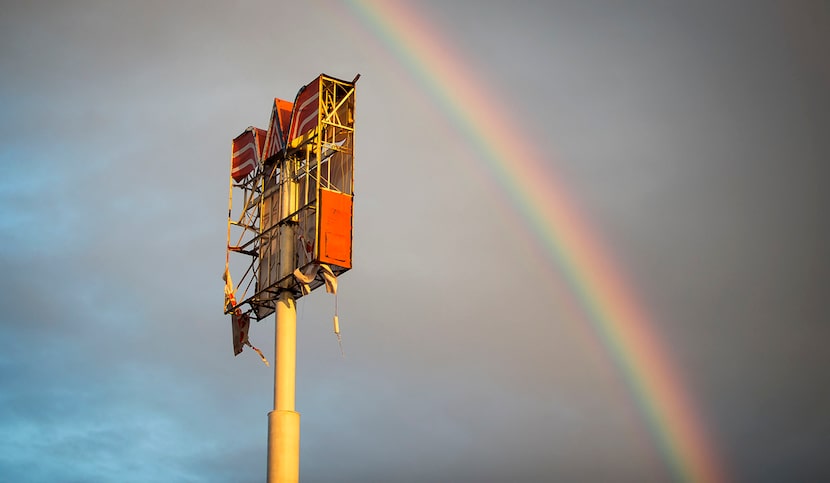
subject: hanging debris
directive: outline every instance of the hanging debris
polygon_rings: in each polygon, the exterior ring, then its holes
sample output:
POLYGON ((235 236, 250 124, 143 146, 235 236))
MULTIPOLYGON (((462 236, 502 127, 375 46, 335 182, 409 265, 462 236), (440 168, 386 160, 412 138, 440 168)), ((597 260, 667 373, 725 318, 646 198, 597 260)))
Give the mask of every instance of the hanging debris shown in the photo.
POLYGON ((237 305, 235 295, 235 290, 227 266, 223 276, 225 283, 225 313, 231 313, 232 333, 234 356, 238 355, 242 352, 245 345, 251 347, 260 357, 266 366, 271 366, 261 350, 251 344, 248 338, 250 322, 250 317, 247 313, 243 313, 237 305))

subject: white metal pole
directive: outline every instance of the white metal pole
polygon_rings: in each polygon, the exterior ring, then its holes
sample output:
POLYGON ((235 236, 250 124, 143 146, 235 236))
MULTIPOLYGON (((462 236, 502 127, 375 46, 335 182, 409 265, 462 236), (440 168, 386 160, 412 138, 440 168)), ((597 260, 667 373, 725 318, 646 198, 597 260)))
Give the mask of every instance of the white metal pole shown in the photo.
MULTIPOLYGON (((289 290, 281 291, 276 304, 275 359, 274 410, 268 414, 268 460, 267 483, 297 483, 299 479, 300 414, 295 411, 296 349, 296 306, 294 296, 289 290)), ((283 163, 281 174, 281 206, 279 219, 284 221, 279 227, 280 247, 280 278, 291 273, 294 263, 294 224, 285 219, 297 210, 297 184, 295 180, 295 160, 289 159, 283 163)))

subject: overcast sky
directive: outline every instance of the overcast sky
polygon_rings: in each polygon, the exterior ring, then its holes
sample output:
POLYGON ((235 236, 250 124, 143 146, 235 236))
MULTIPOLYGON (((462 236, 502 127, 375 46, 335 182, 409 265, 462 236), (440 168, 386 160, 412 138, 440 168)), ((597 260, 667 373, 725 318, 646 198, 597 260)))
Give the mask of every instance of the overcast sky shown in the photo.
MULTIPOLYGON (((230 140, 251 124, 266 129, 273 97, 289 98, 321 72, 349 80, 359 73, 356 111, 354 268, 340 279, 338 309, 346 358, 341 357, 331 326, 334 298, 318 291, 298 302, 297 410, 301 413, 301 477, 303 481, 457 482, 515 481, 634 482, 679 480, 648 417, 562 268, 546 253, 498 178, 481 166, 480 152, 425 84, 415 69, 352 8, 338 2, 3 2, 0 17, 0 270, 0 480, 14 482, 256 482, 265 480, 267 415, 272 406, 273 374, 250 349, 234 358, 229 318, 222 314, 230 140)), ((475 74, 542 158, 548 181, 567 186, 571 204, 597 236, 644 309, 724 473, 733 481, 814 481, 830 479, 830 350, 830 320, 826 308, 830 277, 827 165, 830 156, 830 6, 820 1, 573 1, 546 2, 413 1, 409 8, 438 34, 463 68, 475 74)), ((251 340, 273 361, 273 316, 252 327, 251 340)))

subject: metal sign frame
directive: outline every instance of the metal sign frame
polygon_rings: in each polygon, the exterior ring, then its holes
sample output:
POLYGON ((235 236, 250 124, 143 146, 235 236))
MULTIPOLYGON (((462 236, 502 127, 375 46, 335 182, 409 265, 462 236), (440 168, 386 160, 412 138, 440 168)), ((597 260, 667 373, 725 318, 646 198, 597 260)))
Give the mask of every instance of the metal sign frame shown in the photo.
MULTIPOLYGON (((350 82, 322 75, 298 92, 298 99, 305 89, 317 89, 317 123, 312 129, 288 139, 286 147, 267 159, 260 160, 256 169, 239 183, 230 177, 228 223, 228 238, 226 258, 238 277, 235 285, 237 305, 224 308, 227 314, 238 309, 259 321, 274 312, 276 301, 282 291, 290 291, 296 299, 325 283, 316 269, 324 260, 336 277, 351 269, 351 232, 354 161, 353 157, 355 86, 358 76, 350 82), (330 238, 321 224, 321 213, 327 210, 339 216, 340 232, 330 238), (325 243, 328 238, 335 239, 340 253, 336 259, 325 257, 325 243), (281 237, 292 237, 294 249, 280 252, 281 237), (294 276, 295 270, 315 276, 306 286, 294 276), (336 203, 326 204, 330 194, 338 197, 336 203), (343 227, 344 216, 348 216, 348 228, 343 227)), ((299 112, 295 102, 292 118, 299 112)))

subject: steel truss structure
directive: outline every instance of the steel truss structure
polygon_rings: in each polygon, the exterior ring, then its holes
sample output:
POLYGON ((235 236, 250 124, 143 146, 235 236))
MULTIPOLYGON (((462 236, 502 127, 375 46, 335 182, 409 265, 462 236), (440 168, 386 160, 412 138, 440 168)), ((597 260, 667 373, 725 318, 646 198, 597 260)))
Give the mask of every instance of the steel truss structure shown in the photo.
POLYGON ((325 283, 320 266, 327 266, 336 277, 351 269, 354 112, 356 78, 350 82, 322 75, 298 92, 291 116, 290 130, 285 133, 285 146, 274 155, 260 161, 254 170, 241 181, 230 180, 229 195, 227 256, 235 281, 236 305, 225 306, 225 314, 242 312, 259 321, 274 312, 276 300, 281 292, 290 291, 296 299, 325 283), (283 236, 292 239, 293 250, 279 250, 283 236), (314 127, 300 133, 304 122, 314 127), (307 283, 298 278, 297 273, 303 275, 307 283))

